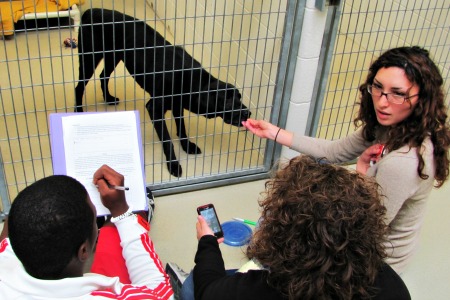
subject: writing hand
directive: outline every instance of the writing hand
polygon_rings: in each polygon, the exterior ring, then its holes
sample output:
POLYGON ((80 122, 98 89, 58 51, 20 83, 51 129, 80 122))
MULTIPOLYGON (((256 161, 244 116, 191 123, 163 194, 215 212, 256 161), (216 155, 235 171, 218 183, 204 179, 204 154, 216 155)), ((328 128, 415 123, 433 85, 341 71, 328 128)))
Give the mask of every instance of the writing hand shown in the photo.
POLYGON ((103 165, 95 172, 93 178, 93 182, 98 188, 103 205, 110 210, 112 217, 115 217, 124 213, 128 210, 129 207, 126 201, 124 191, 115 189, 109 186, 124 186, 124 176, 113 169, 107 165, 103 165))

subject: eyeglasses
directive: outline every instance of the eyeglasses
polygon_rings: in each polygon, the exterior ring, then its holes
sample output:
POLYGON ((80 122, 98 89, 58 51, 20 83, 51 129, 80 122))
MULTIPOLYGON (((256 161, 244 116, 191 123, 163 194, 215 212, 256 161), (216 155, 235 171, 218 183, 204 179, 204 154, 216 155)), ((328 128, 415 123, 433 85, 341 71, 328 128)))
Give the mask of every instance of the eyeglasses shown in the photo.
POLYGON ((403 92, 384 93, 382 89, 376 86, 371 85, 367 85, 367 90, 373 97, 380 98, 384 95, 386 96, 387 101, 393 104, 402 104, 406 101, 413 97, 420 95, 418 94, 417 94, 409 96, 405 96, 403 92))

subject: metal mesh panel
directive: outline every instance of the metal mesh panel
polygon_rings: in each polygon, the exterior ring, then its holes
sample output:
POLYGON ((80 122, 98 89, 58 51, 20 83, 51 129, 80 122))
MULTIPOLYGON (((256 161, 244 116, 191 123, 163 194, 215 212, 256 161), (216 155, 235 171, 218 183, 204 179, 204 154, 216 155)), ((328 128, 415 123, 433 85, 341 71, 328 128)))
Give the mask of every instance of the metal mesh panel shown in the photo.
MULTIPOLYGON (((269 119, 277 88, 282 89, 277 82, 278 72, 283 57, 281 53, 288 5, 296 4, 296 1, 246 1, 195 1, 179 0, 167 1, 153 0, 115 1, 85 0, 81 6, 82 12, 94 7, 113 9, 144 21, 159 32, 170 43, 182 46, 186 51, 202 64, 203 68, 214 76, 237 87, 242 95, 242 103, 250 109, 254 117, 269 119)), ((1 197, 13 199, 21 189, 40 178, 53 174, 51 157, 48 115, 54 112, 73 112, 75 108, 74 90, 78 82, 78 49, 63 43, 64 40, 78 38, 76 31, 77 16, 65 10, 47 18, 16 21, 12 33, 1 28, 0 35, 10 35, 0 41, 0 137, 1 163, 4 170, 5 183, 1 197)), ((184 117, 189 139, 198 145, 203 153, 197 155, 187 154, 181 147, 175 124, 177 120, 168 112, 165 118, 174 146, 176 156, 183 169, 181 177, 171 176, 167 169, 166 159, 162 152, 162 143, 155 133, 145 104, 151 97, 144 86, 138 85, 123 62, 119 63, 110 76, 109 92, 120 100, 117 105, 106 105, 102 95, 100 75, 104 65, 101 61, 86 87, 83 97, 83 111, 139 110, 145 158, 146 182, 156 189, 167 189, 223 180, 230 182, 246 176, 265 176, 269 167, 264 161, 264 157, 273 153, 266 153, 265 142, 257 141, 240 128, 225 123, 221 117, 208 119, 204 116, 184 111, 184 117)), ((103 58, 108 52, 100 52, 103 58)), ((3 210, 9 209, 3 205, 3 210)))
POLYGON ((450 1, 370 1, 356 0, 354 1, 344 1, 340 19, 326 87, 318 97, 321 102, 322 109, 318 109, 320 117, 311 134, 325 139, 336 139, 346 136, 355 129, 352 123, 359 106, 354 104, 359 101, 358 86, 364 81, 371 62, 383 52, 393 47, 418 45, 429 50, 433 59, 440 69, 445 82, 446 102, 448 107, 450 103, 450 56, 449 52, 450 46, 450 1))

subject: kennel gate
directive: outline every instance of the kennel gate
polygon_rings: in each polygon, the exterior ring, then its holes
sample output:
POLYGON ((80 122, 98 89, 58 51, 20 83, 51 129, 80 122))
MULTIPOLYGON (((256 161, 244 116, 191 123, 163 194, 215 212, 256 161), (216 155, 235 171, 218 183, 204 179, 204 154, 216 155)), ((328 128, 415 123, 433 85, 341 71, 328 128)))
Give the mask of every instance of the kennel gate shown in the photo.
MULTIPOLYGON (((253 4, 254 11, 239 11, 235 8, 227 12, 235 3, 196 1, 194 12, 190 11, 186 3, 170 1, 135 1, 131 8, 130 2, 108 1, 109 7, 146 20, 164 35, 172 33, 172 38, 179 44, 185 45, 188 51, 217 75, 230 68, 242 82, 239 87, 244 89, 253 117, 264 118, 281 125, 285 124, 287 103, 293 79, 292 67, 299 39, 304 1, 287 1, 285 7, 275 0, 270 2, 271 9, 257 11, 258 5, 253 4), (272 34, 271 39, 251 37, 251 32, 243 34, 241 24, 251 19, 279 22, 285 16, 282 24, 275 28, 283 28, 284 35, 272 34), (263 59, 242 63, 247 56, 241 56, 233 63, 220 61, 220 57, 231 57, 232 42, 253 50, 255 57, 262 55, 263 59), (235 18, 237 22, 233 29, 239 33, 238 38, 225 40, 229 43, 223 46, 225 39, 215 40, 210 33, 219 31, 219 38, 224 34, 223 26, 235 18), (265 66, 272 76, 266 85, 261 84, 263 77, 252 75, 253 66, 265 66), (283 41, 279 46, 279 56, 268 57, 264 46, 275 41, 283 41), (252 102, 252 95, 272 95, 260 101, 252 102), (218 49, 230 55, 210 55, 218 49), (256 78, 257 85, 247 83, 256 78), (273 11, 272 6, 285 8, 273 11), (185 34, 180 33, 180 28, 185 28, 185 34), (135 9, 143 4, 144 9, 135 9)), ((353 130, 352 120, 354 116, 358 85, 363 79, 371 60, 385 50, 394 46, 418 44, 428 48, 442 72, 445 83, 446 103, 450 105, 449 92, 450 77, 449 1, 381 1, 348 0, 341 3, 337 16, 327 27, 307 127, 307 134, 332 139, 344 136, 353 130)), ((60 21, 51 30, 36 32, 23 30, 14 37, 22 42, 41 45, 34 52, 19 46, 14 42, 12 49, 6 49, 6 41, 2 41, 0 94, 2 123, 0 127, 0 179, 0 195, 3 205, 1 212, 9 211, 9 201, 23 187, 39 178, 52 174, 48 136, 47 113, 72 111, 75 82, 76 50, 49 47, 53 43, 59 44, 62 39, 70 35, 68 24, 60 21), (40 70, 41 65, 53 71, 50 75, 40 70), (42 101, 46 97, 50 99, 64 99, 60 102, 42 101), (14 76, 8 71, 19 66, 14 76), (25 106, 24 97, 33 101, 25 106)), ((86 97, 91 102, 87 105, 92 111, 137 110, 141 112, 142 127, 145 143, 147 179, 148 183, 167 192, 186 191, 194 185, 198 188, 265 177, 272 162, 280 156, 280 148, 250 136, 251 146, 238 149, 230 143, 232 135, 244 137, 237 129, 224 129, 216 122, 205 124, 206 129, 198 139, 205 143, 220 144, 219 150, 213 151, 204 159, 195 160, 194 175, 181 178, 163 178, 165 165, 160 156, 151 149, 161 146, 149 137, 153 129, 145 112, 142 108, 147 98, 126 72, 113 72, 114 89, 110 88, 111 93, 127 95, 121 107, 105 107, 101 102, 100 82, 94 85, 86 97), (213 168, 211 161, 231 151, 221 166, 232 164, 222 171, 213 168), (257 163, 244 166, 242 156, 249 153, 249 160, 257 163), (214 136, 217 129, 225 140, 214 136), (151 161, 162 160, 159 165, 151 161)), ((199 118, 194 116, 189 118, 195 130, 199 118)), ((186 163, 191 158, 177 154, 186 163)), ((256 30, 255 36, 260 37, 261 32, 256 30)), ((91 0, 103 5, 107 2, 91 0)), ((89 8, 86 3, 81 10, 89 8)), ((98 80, 98 71, 93 79, 98 80)))
MULTIPOLYGON (((145 21, 159 32, 171 43, 181 45, 215 77, 231 83, 240 89, 243 102, 252 111, 253 117, 264 118, 278 124, 281 104, 289 91, 284 88, 285 82, 292 81, 293 70, 289 61, 294 58, 298 45, 304 2, 292 0, 250 1, 162 1, 158 0, 110 1, 92 0, 86 1, 80 7, 81 13, 89 8, 100 7, 117 10, 145 21)), ((2 201, 2 219, 9 210, 10 202, 23 187, 41 178, 52 174, 48 114, 55 112, 74 112, 74 89, 77 83, 78 63, 77 48, 65 47, 62 42, 67 38, 77 38, 71 30, 71 22, 63 18, 20 24, 11 39, 1 40, 0 107, 1 122, 0 131, 0 189, 2 201)), ((185 112, 185 118, 190 137, 204 152, 200 155, 188 155, 182 151, 178 141, 174 138, 178 160, 183 166, 184 174, 180 177, 173 177, 168 173, 161 149, 161 143, 154 132, 145 105, 150 96, 136 84, 121 62, 111 76, 110 92, 121 100, 117 106, 108 106, 103 103, 100 86, 99 74, 101 69, 101 64, 87 86, 83 100, 85 111, 105 111, 138 110, 140 114, 147 184, 159 194, 179 192, 201 188, 265 178, 278 151, 273 143, 260 140, 239 128, 224 124, 220 118, 210 120, 185 112)), ((170 114, 166 114, 172 136, 175 137, 175 121, 170 114)))

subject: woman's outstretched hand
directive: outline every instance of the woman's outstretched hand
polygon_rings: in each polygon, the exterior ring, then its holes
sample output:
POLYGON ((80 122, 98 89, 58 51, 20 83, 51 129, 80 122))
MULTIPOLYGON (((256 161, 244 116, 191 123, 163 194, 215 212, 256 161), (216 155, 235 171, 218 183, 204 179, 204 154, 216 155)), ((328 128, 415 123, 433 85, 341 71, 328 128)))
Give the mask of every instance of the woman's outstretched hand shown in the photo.
POLYGON ((262 120, 247 119, 246 121, 242 121, 242 125, 247 129, 257 136, 261 138, 265 138, 273 140, 282 145, 290 147, 292 143, 293 137, 293 133, 276 126, 266 121, 262 120))
POLYGON ((266 121, 262 120, 247 119, 246 121, 242 121, 242 125, 254 134, 262 138, 274 139, 276 134, 279 129, 278 127, 266 121))

